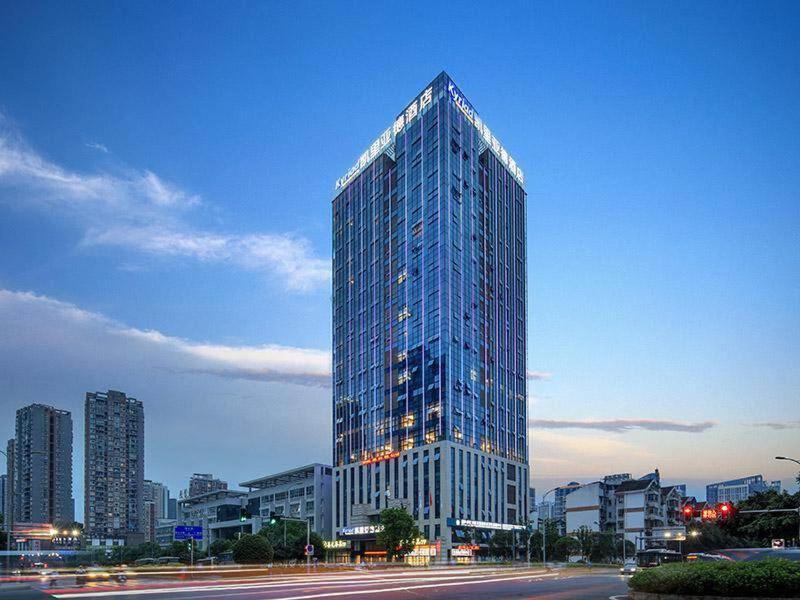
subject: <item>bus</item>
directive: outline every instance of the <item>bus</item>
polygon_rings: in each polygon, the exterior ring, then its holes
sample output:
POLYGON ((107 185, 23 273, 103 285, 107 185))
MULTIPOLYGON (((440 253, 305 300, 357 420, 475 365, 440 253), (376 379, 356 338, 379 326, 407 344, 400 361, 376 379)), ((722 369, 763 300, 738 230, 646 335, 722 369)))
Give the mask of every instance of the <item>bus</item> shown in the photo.
POLYGON ((659 566, 663 564, 677 563, 682 562, 682 553, 675 551, 661 548, 653 549, 641 550, 637 552, 636 557, 637 566, 642 568, 659 566))

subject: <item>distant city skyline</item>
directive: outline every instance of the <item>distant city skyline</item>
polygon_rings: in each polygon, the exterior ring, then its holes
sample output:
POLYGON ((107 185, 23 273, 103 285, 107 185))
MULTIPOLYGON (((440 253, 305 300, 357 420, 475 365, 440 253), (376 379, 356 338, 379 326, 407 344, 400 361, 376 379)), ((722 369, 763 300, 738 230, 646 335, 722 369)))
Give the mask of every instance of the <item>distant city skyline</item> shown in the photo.
POLYGON ((83 518, 83 401, 88 391, 117 389, 145 402, 147 417, 144 476, 179 492, 193 472, 209 472, 230 483, 331 458, 331 208, 336 182, 387 125, 387 107, 402 107, 411 91, 446 69, 523 169, 528 201, 528 436, 532 486, 592 481, 610 472, 645 473, 659 466, 669 484, 687 481, 690 495, 704 495, 705 484, 757 474, 795 490, 796 465, 772 457, 799 454, 800 414, 800 255, 796 242, 800 221, 800 41, 796 34, 800 5, 777 2, 769 12, 754 4, 706 3, 677 10, 635 4, 503 5, 492 16, 464 9, 455 30, 480 33, 456 38, 438 24, 455 20, 449 4, 393 5, 264 7, 234 3, 221 12, 208 4, 195 7, 190 28, 177 6, 145 1, 134 5, 10 4, 0 25, 0 354, 0 440, 12 438, 15 410, 38 401, 70 411, 74 416, 73 490, 78 518, 83 518), (386 69, 386 47, 375 36, 391 21, 391 39, 414 38, 396 69, 386 69))

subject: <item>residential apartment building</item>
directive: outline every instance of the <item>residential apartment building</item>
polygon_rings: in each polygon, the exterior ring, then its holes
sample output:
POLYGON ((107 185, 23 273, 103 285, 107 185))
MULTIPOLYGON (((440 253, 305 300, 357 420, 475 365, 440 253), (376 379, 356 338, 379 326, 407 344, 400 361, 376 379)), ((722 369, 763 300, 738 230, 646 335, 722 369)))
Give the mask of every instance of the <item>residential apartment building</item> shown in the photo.
POLYGON ((635 543, 651 538, 655 530, 682 526, 683 485, 661 487, 659 470, 657 470, 639 479, 633 479, 630 474, 608 475, 603 480, 582 485, 570 492, 565 499, 566 533, 572 533, 583 527, 595 532, 602 531, 618 534, 623 532, 627 540, 635 543))
POLYGON ((16 410, 14 457, 13 514, 15 523, 53 524, 60 522, 70 522, 74 520, 74 500, 72 492, 72 467, 73 433, 71 412, 40 404, 33 404, 16 410))
POLYGON ((353 556, 377 556, 375 525, 382 508, 400 505, 410 512, 426 540, 439 543, 442 558, 450 558, 450 548, 478 536, 481 545, 494 530, 523 529, 527 518, 529 482, 526 391, 527 300, 526 247, 526 195, 522 170, 448 75, 442 72, 414 98, 337 183, 333 205, 333 403, 334 536, 352 541, 353 556))
POLYGON ((144 517, 144 412, 143 403, 119 391, 110 390, 106 392, 87 393, 85 405, 85 529, 87 537, 99 541, 98 545, 106 545, 102 540, 123 540, 127 544, 136 544, 144 541, 145 528, 144 517))
POLYGON ((706 486, 706 503, 713 504, 727 502, 735 504, 744 500, 757 493, 773 489, 780 492, 781 488, 781 482, 777 481, 765 482, 761 474, 732 480, 713 483, 706 486))
POLYGON ((535 506, 530 516, 530 521, 534 528, 538 530, 544 527, 545 523, 552 522, 554 513, 553 501, 542 501, 535 506))
MULTIPOLYGON (((6 495, 8 490, 7 481, 7 474, 0 474, 0 514, 4 516, 3 524, 8 522, 5 518, 7 514, 6 499, 6 495)), ((5 528, 5 524, 3 527, 3 530, 5 528)))
POLYGON ((156 527, 161 521, 168 518, 169 496, 169 490, 164 484, 148 480, 144 480, 143 485, 143 505, 144 510, 143 517, 145 541, 155 541, 156 535, 156 527))
POLYGON ((156 520, 168 518, 169 494, 169 489, 162 483, 145 479, 143 483, 143 502, 152 502, 154 506, 154 516, 156 520))
POLYGON ((189 498, 201 495, 210 492, 220 490, 224 490, 228 488, 227 482, 214 478, 213 474, 207 473, 194 473, 190 478, 188 490, 182 495, 189 498))
POLYGON ((566 531, 566 497, 581 487, 580 483, 573 481, 565 485, 555 488, 553 495, 553 511, 552 518, 556 523, 559 532, 562 536, 566 531))
POLYGON ((7 459, 6 476, 6 491, 4 503, 4 521, 7 525, 7 529, 12 529, 13 525, 16 521, 14 512, 15 500, 15 468, 16 440, 13 438, 7 441, 6 452, 7 459))

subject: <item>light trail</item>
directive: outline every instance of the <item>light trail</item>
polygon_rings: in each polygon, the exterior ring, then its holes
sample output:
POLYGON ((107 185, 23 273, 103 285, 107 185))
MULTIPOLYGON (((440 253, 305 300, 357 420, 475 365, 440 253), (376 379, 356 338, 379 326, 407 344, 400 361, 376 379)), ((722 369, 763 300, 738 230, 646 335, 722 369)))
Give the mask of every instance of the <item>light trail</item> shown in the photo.
POLYGON ((279 588, 304 587, 327 587, 356 586, 360 587, 373 586, 391 583, 399 584, 392 587, 339 591, 330 591, 276 599, 283 600, 325 597, 329 596, 358 595, 373 593, 385 593, 402 590, 407 590, 498 582, 547 577, 553 577, 558 574, 541 571, 532 571, 513 576, 503 576, 499 573, 457 574, 446 576, 439 574, 432 574, 428 576, 410 576, 396 577, 389 575, 385 576, 323 579, 318 577, 304 578, 300 580, 239 584, 216 584, 184 586, 179 585, 157 588, 71 592, 67 593, 57 593, 53 596, 60 599, 99 597, 193 593, 193 598, 221 596, 209 592, 255 592, 261 590, 279 592, 279 588))

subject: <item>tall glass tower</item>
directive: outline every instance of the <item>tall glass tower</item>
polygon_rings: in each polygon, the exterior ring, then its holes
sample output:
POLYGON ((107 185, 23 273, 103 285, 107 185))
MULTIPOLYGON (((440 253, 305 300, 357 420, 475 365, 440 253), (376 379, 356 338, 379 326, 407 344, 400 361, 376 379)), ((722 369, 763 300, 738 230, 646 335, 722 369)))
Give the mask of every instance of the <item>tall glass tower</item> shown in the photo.
POLYGON ((527 516, 528 462, 526 390, 526 197, 523 172, 452 80, 444 71, 419 93, 338 181, 333 202, 333 403, 334 527, 338 539, 350 540, 353 556, 381 557, 374 542, 380 509, 400 505, 412 513, 428 543, 417 550, 420 557, 449 559, 458 545, 484 546, 496 530, 520 530, 527 516))

